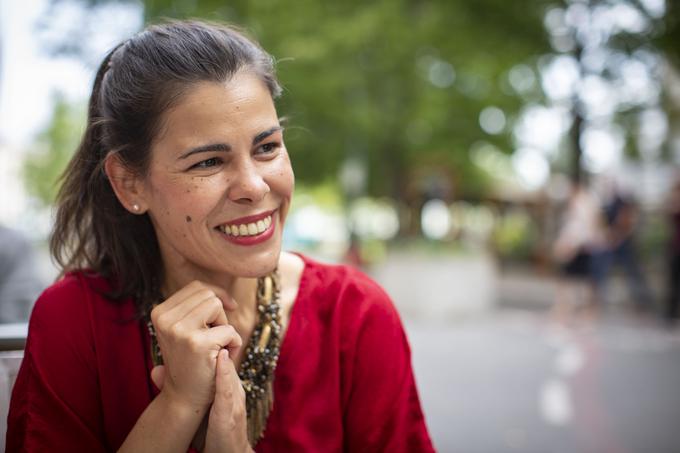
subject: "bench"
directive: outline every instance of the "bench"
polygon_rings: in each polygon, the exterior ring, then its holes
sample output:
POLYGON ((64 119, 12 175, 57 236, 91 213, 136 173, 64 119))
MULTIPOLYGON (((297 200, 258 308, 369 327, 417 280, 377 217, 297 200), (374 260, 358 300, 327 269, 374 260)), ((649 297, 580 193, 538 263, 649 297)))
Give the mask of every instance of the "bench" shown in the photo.
POLYGON ((0 324, 0 452, 5 450, 6 424, 10 399, 13 386, 23 358, 23 351, 26 339, 28 327, 27 323, 20 323, 16 324, 0 324))

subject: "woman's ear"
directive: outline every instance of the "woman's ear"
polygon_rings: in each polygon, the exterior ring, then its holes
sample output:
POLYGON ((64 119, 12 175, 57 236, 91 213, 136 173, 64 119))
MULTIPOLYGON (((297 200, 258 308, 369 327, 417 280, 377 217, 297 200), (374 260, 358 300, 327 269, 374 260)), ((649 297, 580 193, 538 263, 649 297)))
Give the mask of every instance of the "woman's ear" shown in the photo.
POLYGON ((138 174, 132 171, 123 163, 118 155, 114 153, 109 153, 105 160, 104 166, 104 170, 113 189, 120 203, 129 211, 134 214, 142 214, 146 212, 148 208, 145 198, 146 194, 145 189, 144 182, 138 174))

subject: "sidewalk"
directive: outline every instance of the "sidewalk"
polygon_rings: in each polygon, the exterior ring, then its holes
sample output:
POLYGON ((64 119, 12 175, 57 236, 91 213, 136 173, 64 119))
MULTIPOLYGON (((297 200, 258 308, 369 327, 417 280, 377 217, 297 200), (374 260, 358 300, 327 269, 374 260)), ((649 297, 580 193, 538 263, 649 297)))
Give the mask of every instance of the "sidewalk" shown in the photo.
MULTIPOLYGON (((498 308, 513 308, 532 311, 547 311, 553 306, 559 276, 553 273, 540 274, 530 267, 516 266, 500 271, 492 257, 485 253, 444 256, 433 256, 404 253, 391 253, 385 261, 371 270, 370 274, 384 287, 405 319, 422 321, 445 322, 467 317, 481 315, 498 308)), ((608 278, 604 311, 632 310, 633 302, 629 296, 629 289, 623 275, 614 273, 608 278)), ((654 308, 658 313, 662 300, 664 279, 663 272, 647 272, 652 292, 656 299, 654 308)))

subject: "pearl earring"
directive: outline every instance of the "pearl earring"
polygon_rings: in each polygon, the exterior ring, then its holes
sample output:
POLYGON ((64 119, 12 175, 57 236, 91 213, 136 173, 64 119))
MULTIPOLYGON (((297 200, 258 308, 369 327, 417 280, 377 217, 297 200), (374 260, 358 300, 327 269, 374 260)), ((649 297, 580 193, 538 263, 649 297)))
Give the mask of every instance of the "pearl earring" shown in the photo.
POLYGON ((137 212, 140 210, 140 206, 137 204, 133 204, 132 209, 137 212))

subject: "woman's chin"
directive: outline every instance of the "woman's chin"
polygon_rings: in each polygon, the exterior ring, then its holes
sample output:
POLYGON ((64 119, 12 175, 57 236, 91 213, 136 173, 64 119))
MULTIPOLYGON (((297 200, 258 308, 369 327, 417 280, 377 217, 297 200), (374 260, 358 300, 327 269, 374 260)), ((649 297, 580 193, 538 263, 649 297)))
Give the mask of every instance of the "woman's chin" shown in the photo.
POLYGON ((236 266, 230 266, 229 273, 235 277, 244 278, 258 278, 273 272, 278 266, 280 251, 275 254, 273 254, 262 257, 255 257, 246 261, 236 266))

